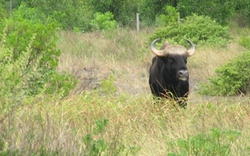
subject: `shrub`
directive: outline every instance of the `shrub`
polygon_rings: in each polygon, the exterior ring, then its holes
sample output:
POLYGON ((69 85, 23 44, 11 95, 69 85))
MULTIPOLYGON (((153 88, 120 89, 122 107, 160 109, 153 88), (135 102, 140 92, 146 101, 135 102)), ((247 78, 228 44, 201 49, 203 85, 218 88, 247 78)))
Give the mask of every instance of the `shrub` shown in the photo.
POLYGON ((250 49, 250 36, 243 36, 243 38, 242 36, 239 42, 240 44, 241 45, 246 48, 250 49))
POLYGON ((153 39, 160 38, 164 40, 167 39, 171 41, 173 43, 177 43, 184 44, 186 43, 183 39, 187 38, 197 45, 221 46, 225 46, 228 42, 230 38, 230 36, 228 32, 228 28, 220 25, 210 18, 211 17, 205 16, 199 16, 195 14, 192 15, 185 18, 182 22, 168 23, 170 24, 165 27, 159 27, 155 32, 150 38, 151 42, 153 39))
POLYGON ((110 30, 114 30, 116 27, 116 22, 117 21, 113 20, 113 14, 111 12, 107 12, 103 14, 99 12, 98 12, 94 14, 94 18, 95 19, 91 20, 91 24, 90 24, 92 28, 92 30, 103 30, 107 29, 110 30))
POLYGON ((74 78, 66 74, 58 74, 56 70, 58 63, 58 59, 61 52, 55 48, 57 39, 56 32, 58 25, 54 20, 47 18, 35 9, 28 8, 22 4, 13 14, 9 19, 5 19, 0 25, 2 31, 1 36, 1 47, 3 47, 0 52, 1 73, 4 73, 4 76, 1 76, 1 87, 4 91, 5 95, 9 94, 22 92, 23 95, 35 95, 43 92, 56 94, 59 93, 63 96, 68 94, 69 90, 73 88, 76 82, 74 78))
POLYGON ((250 76, 250 52, 245 52, 238 56, 237 58, 233 59, 224 65, 217 69, 216 70, 216 76, 212 78, 208 79, 210 83, 206 84, 202 83, 199 92, 200 94, 217 95, 234 95, 238 94, 245 93, 249 91, 250 79, 249 74, 250 76))
POLYGON ((197 156, 201 155, 214 155, 225 156, 230 155, 230 145, 240 134, 240 132, 236 131, 229 130, 223 131, 219 129, 212 129, 209 134, 199 134, 195 136, 189 138, 185 140, 186 139, 179 139, 178 141, 178 145, 182 151, 181 154, 171 153, 167 155, 169 156, 180 156, 193 155, 197 156))
POLYGON ((157 16, 156 19, 156 24, 159 26, 167 26, 168 24, 177 22, 178 18, 178 13, 177 9, 174 8, 174 7, 166 5, 165 8, 165 13, 163 13, 157 16))

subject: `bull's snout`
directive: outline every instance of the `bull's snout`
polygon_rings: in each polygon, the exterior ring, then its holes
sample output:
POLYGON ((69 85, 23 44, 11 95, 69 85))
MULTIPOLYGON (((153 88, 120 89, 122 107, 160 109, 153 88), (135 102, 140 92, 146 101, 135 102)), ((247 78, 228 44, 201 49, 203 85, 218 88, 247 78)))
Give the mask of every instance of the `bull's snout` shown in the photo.
POLYGON ((178 75, 179 79, 185 81, 187 80, 189 75, 189 71, 187 70, 179 70, 178 75))

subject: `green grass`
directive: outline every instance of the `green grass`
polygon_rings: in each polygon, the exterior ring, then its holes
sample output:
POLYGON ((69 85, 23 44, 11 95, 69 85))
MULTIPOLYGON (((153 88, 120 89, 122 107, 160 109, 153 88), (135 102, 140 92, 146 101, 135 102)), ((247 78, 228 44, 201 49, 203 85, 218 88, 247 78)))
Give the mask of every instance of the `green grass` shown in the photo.
MULTIPOLYGON (((5 112, 0 113, 0 155, 100 155, 108 156, 137 155, 141 156, 164 155, 176 156, 201 155, 242 155, 248 156, 250 152, 250 117, 249 96, 233 97, 222 97, 202 96, 197 94, 196 90, 198 83, 206 81, 207 77, 214 75, 214 69, 245 49, 233 41, 226 49, 204 47, 197 50, 194 56, 189 59, 188 64, 191 75, 190 79, 191 89, 188 106, 186 110, 173 106, 173 102, 164 100, 156 105, 150 93, 148 85, 148 70, 153 56, 150 52, 148 44, 148 36, 154 31, 148 28, 139 32, 122 29, 112 33, 104 32, 97 32, 82 34, 75 34, 71 32, 60 32, 58 46, 63 51, 60 60, 59 71, 65 70, 77 77, 79 83, 67 98, 62 99, 41 95, 31 98, 23 99, 22 105, 8 108, 5 112)), ((12 105, 11 100, 6 100, 6 105, 12 105)))

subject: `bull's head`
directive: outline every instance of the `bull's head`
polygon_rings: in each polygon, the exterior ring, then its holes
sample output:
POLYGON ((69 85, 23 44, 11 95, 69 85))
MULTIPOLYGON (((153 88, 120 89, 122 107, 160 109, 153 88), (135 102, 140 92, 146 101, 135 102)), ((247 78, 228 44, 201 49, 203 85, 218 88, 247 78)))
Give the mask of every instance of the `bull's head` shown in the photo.
POLYGON ((156 40, 152 41, 151 46, 150 45, 151 50, 157 57, 161 58, 164 63, 164 68, 169 71, 170 74, 174 77, 179 80, 186 81, 188 80, 189 74, 188 70, 186 66, 187 61, 187 57, 189 57, 193 55, 195 51, 195 47, 193 43, 190 40, 186 39, 189 43, 191 48, 187 49, 185 47, 178 45, 171 45, 166 41, 164 45, 162 46, 160 50, 157 50, 155 47, 155 43, 160 39, 154 39, 156 40))

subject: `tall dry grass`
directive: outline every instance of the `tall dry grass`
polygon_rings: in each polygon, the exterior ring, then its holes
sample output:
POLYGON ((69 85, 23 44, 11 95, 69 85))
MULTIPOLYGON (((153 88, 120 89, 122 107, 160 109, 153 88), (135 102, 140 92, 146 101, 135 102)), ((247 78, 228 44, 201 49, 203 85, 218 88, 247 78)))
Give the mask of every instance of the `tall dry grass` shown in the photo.
POLYGON ((148 36, 153 33, 151 29, 144 30, 139 33, 136 31, 124 29, 107 33, 96 32, 94 33, 76 34, 69 32, 62 32, 60 35, 59 47, 62 51, 62 55, 60 60, 60 64, 58 70, 65 70, 75 75, 80 81, 75 91, 78 93, 84 90, 90 90, 99 87, 100 80, 105 79, 110 75, 114 75, 116 80, 115 82, 119 93, 123 93, 125 92, 135 94, 141 93, 142 91, 147 92, 147 83, 148 71, 151 61, 151 55, 148 50, 148 36))
POLYGON ((235 41, 225 48, 198 48, 194 56, 189 59, 188 64, 190 71, 191 92, 188 106, 186 110, 174 107, 170 101, 161 101, 157 106, 150 95, 148 84, 148 70, 153 56, 150 52, 148 42, 148 36, 152 34, 153 29, 145 29, 139 32, 124 29, 111 32, 98 32, 79 34, 68 32, 60 32, 58 46, 62 53, 58 70, 61 71, 65 70, 78 78, 78 85, 67 99, 58 99, 54 97, 40 97, 25 101, 22 107, 9 112, 4 120, 0 121, 0 129, 4 138, 0 139, 0 151, 10 151, 7 155, 86 155, 86 145, 83 139, 90 133, 95 141, 102 139, 109 148, 101 154, 114 155, 117 147, 124 147, 118 155, 128 155, 159 156, 171 153, 181 154, 182 150, 178 142, 181 138, 187 140, 199 134, 209 134, 211 129, 230 130, 240 132, 239 136, 230 139, 230 135, 225 138, 219 138, 218 141, 222 144, 229 142, 228 148, 232 155, 250 155, 250 144, 249 139, 250 135, 250 109, 247 104, 250 97, 236 97, 232 98, 226 97, 208 97, 200 96, 196 92, 199 82, 205 82, 207 77, 215 75, 213 70, 246 49, 239 46, 235 41), (106 80, 111 74, 114 78, 114 85, 117 89, 115 93, 107 94, 102 92, 102 80, 106 80), (95 134, 95 121, 100 119, 108 119, 109 123, 103 132, 95 134))
MULTIPOLYGON (((220 138, 221 144, 230 141, 229 147, 232 155, 248 155, 250 152, 249 148, 250 144, 249 140, 250 128, 249 124, 250 118, 250 108, 246 105, 233 103, 229 105, 225 103, 216 104, 209 102, 204 102, 198 105, 190 105, 187 110, 177 109, 166 103, 157 107, 153 103, 151 96, 147 96, 141 95, 136 97, 122 96, 101 96, 93 92, 83 94, 80 96, 72 96, 65 100, 51 100, 54 98, 48 98, 28 104, 11 114, 8 119, 1 123, 1 130, 6 132, 7 137, 4 141, 4 146, 13 151, 18 150, 18 155, 42 155, 43 151, 45 155, 84 155, 86 152, 86 144, 84 144, 83 139, 86 135, 91 134, 95 140, 104 139, 107 146, 113 144, 116 149, 120 144, 126 149, 118 154, 121 155, 141 155, 146 156, 157 155, 166 155, 170 153, 182 153, 178 143, 179 139, 188 139, 200 134, 209 134, 210 130, 217 128, 223 131, 231 130, 239 132, 240 135, 230 140, 230 135, 225 138, 220 138), (94 135, 94 122, 99 119, 108 119, 109 123, 104 132, 94 135), (128 149, 135 149, 130 151, 128 149)), ((113 149, 109 149, 111 155, 113 149)))

